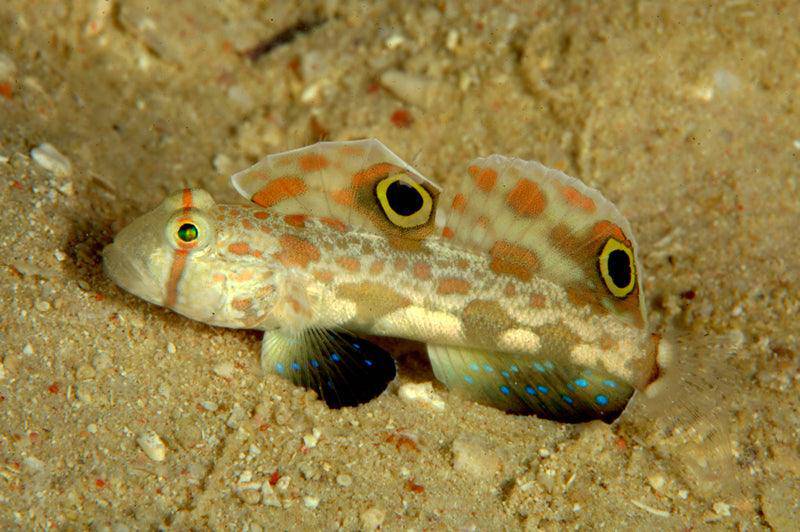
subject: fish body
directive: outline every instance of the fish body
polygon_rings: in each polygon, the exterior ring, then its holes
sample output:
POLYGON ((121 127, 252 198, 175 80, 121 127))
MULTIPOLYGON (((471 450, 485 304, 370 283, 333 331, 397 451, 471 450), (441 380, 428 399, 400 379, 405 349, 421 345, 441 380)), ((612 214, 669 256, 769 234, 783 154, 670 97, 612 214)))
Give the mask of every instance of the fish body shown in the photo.
POLYGON ((103 252, 106 273, 123 288, 147 300, 211 325, 264 330, 261 367, 317 391, 332 407, 358 404, 380 394, 396 371, 389 355, 362 336, 382 335, 426 342, 435 374, 447 386, 468 398, 516 413, 527 413, 564 421, 611 420, 621 412, 634 390, 650 383, 658 373, 657 343, 648 331, 633 236, 628 224, 608 200, 578 181, 536 163, 497 156, 472 161, 461 189, 446 195, 376 140, 323 143, 271 156, 231 178, 234 186, 250 203, 230 205, 218 204, 205 191, 190 188, 165 199, 157 208, 128 225, 103 252))

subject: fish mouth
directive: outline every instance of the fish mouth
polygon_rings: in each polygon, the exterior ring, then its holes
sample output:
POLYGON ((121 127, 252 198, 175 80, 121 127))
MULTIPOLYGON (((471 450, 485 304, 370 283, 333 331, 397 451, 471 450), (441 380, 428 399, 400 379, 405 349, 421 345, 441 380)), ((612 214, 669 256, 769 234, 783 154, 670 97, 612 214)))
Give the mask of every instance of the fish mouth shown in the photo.
POLYGON ((103 269, 106 275, 116 284, 128 292, 154 304, 163 305, 164 296, 161 289, 145 266, 132 259, 113 242, 104 248, 102 253, 103 261, 103 269))

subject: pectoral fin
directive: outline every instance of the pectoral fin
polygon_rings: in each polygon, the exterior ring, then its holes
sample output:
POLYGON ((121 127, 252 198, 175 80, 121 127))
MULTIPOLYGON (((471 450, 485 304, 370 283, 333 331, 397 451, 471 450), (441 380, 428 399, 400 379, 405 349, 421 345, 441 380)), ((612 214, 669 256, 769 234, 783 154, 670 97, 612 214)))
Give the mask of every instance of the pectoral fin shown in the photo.
POLYGON ((358 405, 367 402, 380 395, 397 374, 394 360, 386 351, 369 341, 349 333, 326 329, 310 328, 294 334, 279 330, 265 332, 262 344, 261 364, 263 371, 280 375, 297 385, 312 389, 332 408, 358 405))

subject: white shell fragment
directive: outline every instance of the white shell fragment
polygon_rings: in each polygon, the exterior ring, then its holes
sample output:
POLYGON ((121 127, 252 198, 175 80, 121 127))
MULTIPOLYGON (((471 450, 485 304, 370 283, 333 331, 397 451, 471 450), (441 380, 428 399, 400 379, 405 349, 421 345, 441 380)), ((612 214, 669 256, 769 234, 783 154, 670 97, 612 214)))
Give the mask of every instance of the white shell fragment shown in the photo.
POLYGON ((430 381, 421 383, 408 383, 401 386, 398 391, 399 399, 409 403, 420 403, 428 407, 441 411, 445 409, 445 402, 434 392, 432 384, 430 381))
POLYGON ((153 461, 160 462, 164 460, 166 456, 166 446, 156 432, 150 432, 141 434, 137 439, 137 443, 144 453, 153 461))
POLYGON ((71 162, 52 145, 48 143, 42 143, 31 151, 31 156, 38 165, 51 172, 58 177, 64 177, 70 174, 72 170, 71 162))

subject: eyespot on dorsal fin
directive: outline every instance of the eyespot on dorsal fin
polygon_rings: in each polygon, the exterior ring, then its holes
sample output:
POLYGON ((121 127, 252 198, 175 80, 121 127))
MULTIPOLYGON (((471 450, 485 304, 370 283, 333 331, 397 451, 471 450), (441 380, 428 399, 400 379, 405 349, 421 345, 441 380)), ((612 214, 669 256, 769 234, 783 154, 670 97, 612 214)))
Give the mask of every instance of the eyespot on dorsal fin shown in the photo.
POLYGON ((321 217, 350 228, 376 232, 387 237, 391 241, 418 241, 435 233, 435 220, 440 188, 417 171, 376 139, 354 141, 322 142, 295 150, 269 155, 251 167, 230 177, 232 184, 241 195, 259 206, 281 214, 303 214, 321 217))
POLYGON ((497 155, 472 160, 458 188, 442 198, 444 224, 440 229, 441 236, 463 246, 488 254, 491 258, 490 266, 495 273, 528 282, 534 277, 548 280, 564 288, 572 304, 591 307, 596 313, 611 313, 632 325, 644 328, 646 321, 641 283, 642 273, 635 239, 629 223, 616 207, 598 191, 589 187, 579 180, 536 162, 497 155))

